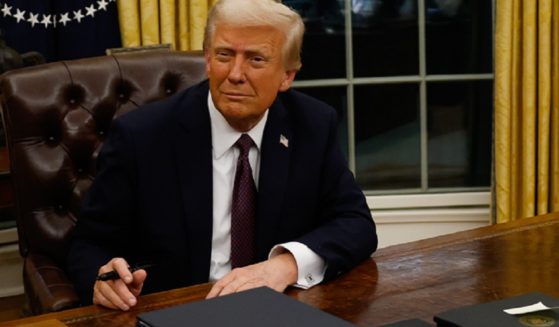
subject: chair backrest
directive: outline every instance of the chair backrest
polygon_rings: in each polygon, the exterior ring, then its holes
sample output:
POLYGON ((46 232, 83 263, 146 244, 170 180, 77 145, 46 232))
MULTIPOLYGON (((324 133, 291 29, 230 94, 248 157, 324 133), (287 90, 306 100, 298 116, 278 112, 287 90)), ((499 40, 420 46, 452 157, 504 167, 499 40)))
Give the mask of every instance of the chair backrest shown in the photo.
POLYGON ((141 105, 167 97, 200 81, 206 77, 203 53, 167 52, 139 52, 53 63, 12 71, 0 76, 0 100, 5 120, 16 206, 16 218, 18 227, 20 251, 23 257, 31 253, 38 253, 49 257, 62 264, 67 254, 69 236, 78 218, 82 199, 95 177, 95 163, 96 159, 113 119, 135 109, 141 105))

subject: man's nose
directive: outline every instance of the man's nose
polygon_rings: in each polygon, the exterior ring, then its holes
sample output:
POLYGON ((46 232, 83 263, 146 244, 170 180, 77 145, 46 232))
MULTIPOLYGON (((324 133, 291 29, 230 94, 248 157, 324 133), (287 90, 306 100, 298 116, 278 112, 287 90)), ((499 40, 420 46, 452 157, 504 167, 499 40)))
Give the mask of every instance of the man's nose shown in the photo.
POLYGON ((243 58, 239 56, 237 56, 234 61, 232 61, 229 73, 228 78, 231 82, 239 83, 244 81, 245 79, 245 74, 244 69, 245 71, 244 63, 245 65, 243 58))

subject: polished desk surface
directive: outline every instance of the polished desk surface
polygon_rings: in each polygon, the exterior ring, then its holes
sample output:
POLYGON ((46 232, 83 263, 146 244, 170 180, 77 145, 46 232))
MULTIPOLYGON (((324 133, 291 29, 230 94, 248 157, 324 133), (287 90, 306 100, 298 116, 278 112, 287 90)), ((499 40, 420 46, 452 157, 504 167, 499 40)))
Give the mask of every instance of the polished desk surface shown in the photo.
MULTIPOLYGON (((559 298, 559 280, 557 276, 559 269, 559 213, 556 213, 472 230, 380 249, 368 260, 340 278, 308 290, 288 289, 287 294, 299 300, 328 312, 360 326, 377 326, 406 319, 418 318, 430 323, 436 313, 458 307, 501 299, 533 291, 541 291, 559 298)), ((138 313, 202 299, 210 289, 211 285, 204 284, 140 297, 138 306, 127 312, 119 312, 91 306, 4 323, 0 326, 17 326, 38 322, 37 326, 57 326, 58 319, 68 326, 135 326, 138 313)))

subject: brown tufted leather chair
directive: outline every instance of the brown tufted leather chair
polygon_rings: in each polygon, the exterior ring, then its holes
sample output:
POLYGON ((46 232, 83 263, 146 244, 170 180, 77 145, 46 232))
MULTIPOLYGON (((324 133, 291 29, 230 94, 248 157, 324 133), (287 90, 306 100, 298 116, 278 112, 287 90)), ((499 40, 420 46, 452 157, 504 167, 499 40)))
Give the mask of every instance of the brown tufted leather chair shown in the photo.
POLYGON ((24 259, 23 280, 29 308, 32 314, 63 310, 79 305, 73 286, 65 274, 64 268, 70 235, 79 216, 81 200, 95 178, 95 160, 113 119, 146 103, 164 98, 198 82, 205 78, 205 63, 202 53, 166 52, 138 52, 47 64, 8 72, 0 77, 0 101, 4 115, 14 188, 20 252, 24 259))

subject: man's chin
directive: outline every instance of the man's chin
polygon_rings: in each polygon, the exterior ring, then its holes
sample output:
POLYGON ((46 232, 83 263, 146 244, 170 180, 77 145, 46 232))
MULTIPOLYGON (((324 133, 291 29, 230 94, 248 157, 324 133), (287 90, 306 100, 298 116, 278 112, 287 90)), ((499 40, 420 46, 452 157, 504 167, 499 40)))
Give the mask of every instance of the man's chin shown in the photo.
POLYGON ((241 104, 242 103, 235 103, 229 102, 220 107, 223 109, 218 109, 222 114, 223 116, 238 119, 243 119, 247 114, 248 110, 246 106, 241 104))
POLYGON ((257 117, 248 114, 249 110, 244 107, 227 107, 227 110, 220 110, 221 114, 225 118, 229 125, 238 131, 245 132, 251 129, 257 124, 261 117, 257 117))

